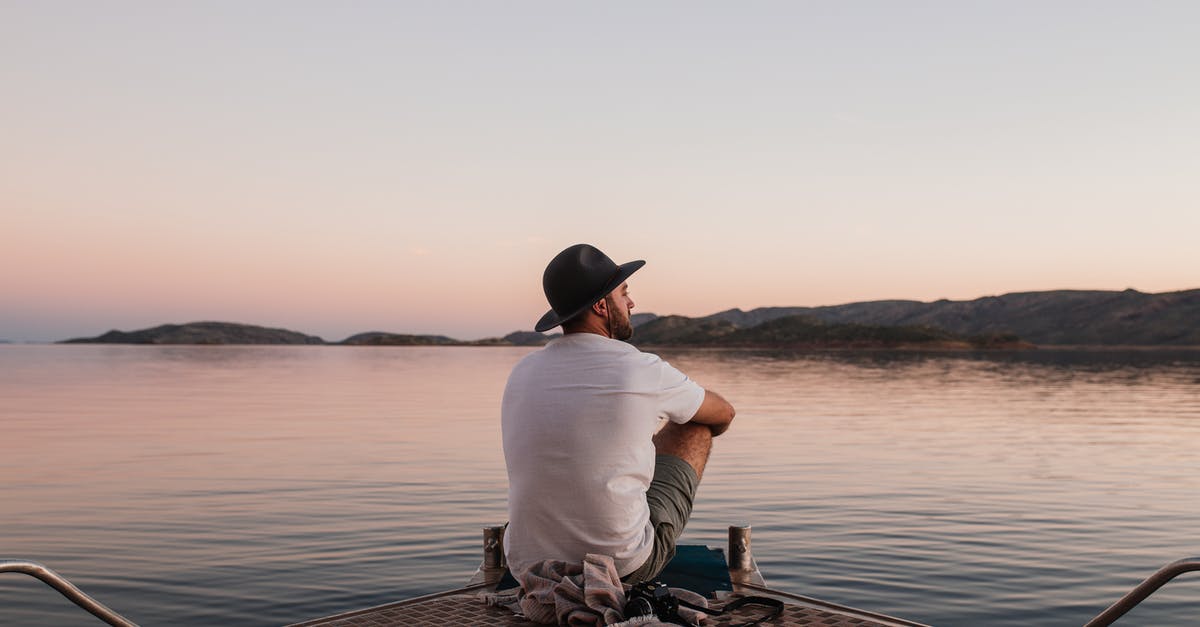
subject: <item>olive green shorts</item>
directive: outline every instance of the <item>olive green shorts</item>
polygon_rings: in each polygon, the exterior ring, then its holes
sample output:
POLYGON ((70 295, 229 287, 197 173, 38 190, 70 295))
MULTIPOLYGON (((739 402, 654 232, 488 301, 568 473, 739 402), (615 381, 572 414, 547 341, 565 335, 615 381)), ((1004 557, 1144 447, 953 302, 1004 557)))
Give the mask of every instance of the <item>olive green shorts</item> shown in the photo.
POLYGON ((675 555, 676 540, 683 530, 690 516, 699 480, 694 469, 689 463, 678 457, 670 455, 657 455, 654 475, 646 495, 655 536, 652 551, 645 563, 634 571, 622 577, 622 581, 632 584, 654 579, 675 555))

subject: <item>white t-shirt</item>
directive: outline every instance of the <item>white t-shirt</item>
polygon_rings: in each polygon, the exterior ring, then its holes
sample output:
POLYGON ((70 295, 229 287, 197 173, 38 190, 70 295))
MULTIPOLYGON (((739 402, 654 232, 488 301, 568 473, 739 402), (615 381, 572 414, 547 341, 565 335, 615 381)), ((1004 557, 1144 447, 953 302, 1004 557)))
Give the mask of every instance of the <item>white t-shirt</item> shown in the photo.
POLYGON ((654 354, 644 353, 624 342, 589 333, 564 334, 521 360, 509 376, 502 405, 503 444, 509 480, 509 524, 504 541, 509 567, 518 577, 534 564, 547 559, 581 561, 587 552, 613 556, 619 575, 625 575, 642 565, 652 550, 654 536, 645 495, 653 476, 656 452, 651 438, 664 418, 682 424, 692 419, 704 399, 704 389, 654 354))

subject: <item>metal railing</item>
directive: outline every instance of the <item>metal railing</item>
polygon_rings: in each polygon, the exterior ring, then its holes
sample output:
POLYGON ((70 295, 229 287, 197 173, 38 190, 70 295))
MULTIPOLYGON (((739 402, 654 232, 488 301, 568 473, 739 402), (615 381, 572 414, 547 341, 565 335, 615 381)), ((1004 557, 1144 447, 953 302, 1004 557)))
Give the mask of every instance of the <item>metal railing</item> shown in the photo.
POLYGON ((63 577, 52 570, 36 562, 5 559, 0 559, 0 573, 9 572, 22 573, 36 578, 45 583, 74 603, 103 621, 115 627, 138 627, 135 623, 128 620, 83 592, 63 577))
POLYGON ((1164 566, 1099 615, 1084 625, 1084 627, 1106 627, 1114 622, 1172 579, 1187 572, 1200 571, 1200 558, 1185 558, 1164 566))
MULTIPOLYGON (((114 627, 138 627, 137 625, 91 597, 52 570, 36 562, 0 558, 0 573, 13 572, 29 575, 45 583, 81 608, 114 627)), ((1168 582, 1182 574, 1200 570, 1200 557, 1180 559, 1161 568, 1100 614, 1084 625, 1084 627, 1108 627, 1168 582)), ((731 574, 739 575, 739 583, 749 588, 778 593, 765 587, 754 563, 750 547, 750 527, 730 527, 729 548, 731 574)), ((471 589, 494 583, 504 568, 502 543, 503 527, 485 528, 484 562, 478 574, 487 573, 487 583, 473 580, 471 589)), ((801 599, 808 599, 794 595, 785 595, 801 599)))

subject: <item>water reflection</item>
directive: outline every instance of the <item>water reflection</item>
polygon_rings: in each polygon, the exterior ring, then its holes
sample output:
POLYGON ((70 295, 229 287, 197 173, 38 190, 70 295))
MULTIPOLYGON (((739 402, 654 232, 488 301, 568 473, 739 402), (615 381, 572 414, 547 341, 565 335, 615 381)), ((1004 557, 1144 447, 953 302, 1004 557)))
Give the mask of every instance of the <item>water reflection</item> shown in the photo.
MULTIPOLYGON (((485 348, 0 346, 0 412, 7 453, 0 460, 0 554, 43 560, 142 624, 277 624, 458 585, 479 562, 479 527, 502 521, 506 488, 496 412, 508 369, 530 349, 485 348)), ((739 407, 736 428, 718 441, 686 540, 720 545, 727 524, 753 523, 758 560, 772 582, 788 589, 936 624, 1079 625, 1160 564, 1197 551, 1200 419, 1200 352, 1038 351, 1003 353, 667 351, 662 355, 739 407)), ((17 624, 73 624, 80 615, 23 583, 0 581, 0 604, 17 624)), ((1137 619, 1146 625, 1190 615, 1185 593, 1169 590, 1137 619)))

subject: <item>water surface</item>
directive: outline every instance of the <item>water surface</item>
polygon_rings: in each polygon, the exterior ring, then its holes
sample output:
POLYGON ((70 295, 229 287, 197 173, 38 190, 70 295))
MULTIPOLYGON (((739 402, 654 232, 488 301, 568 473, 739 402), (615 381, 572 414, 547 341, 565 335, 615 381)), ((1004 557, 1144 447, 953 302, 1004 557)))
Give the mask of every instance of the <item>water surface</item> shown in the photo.
MULTIPOLYGON (((507 372, 525 348, 0 346, 0 557, 34 559, 56 570, 141 625, 277 625, 462 585, 481 560, 480 527, 504 521, 505 479, 497 410, 507 372)), ((783 589, 938 625, 1080 625, 1165 562, 1200 553, 1200 352, 806 353, 670 351, 663 357, 733 401, 740 411, 733 429, 718 440, 684 541, 722 546, 728 524, 753 524, 755 556, 769 583, 783 589)), ((32 578, 0 576, 0 624, 87 625, 88 617, 32 578)), ((1185 577, 1129 614, 1128 624, 1190 624, 1200 608, 1200 587, 1185 577)))

